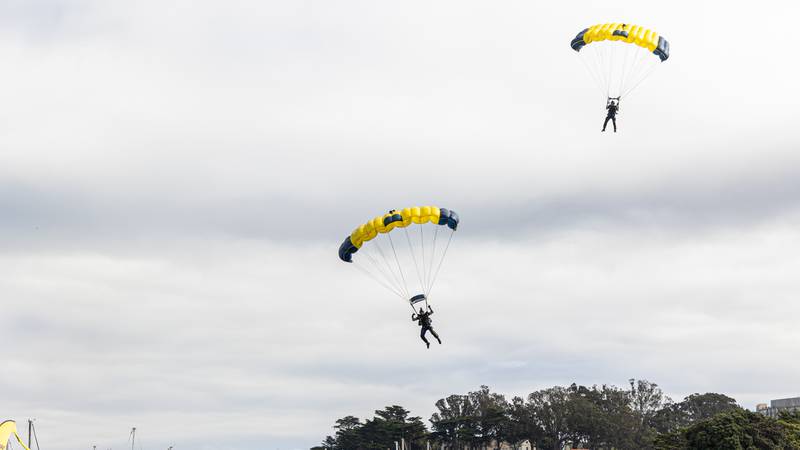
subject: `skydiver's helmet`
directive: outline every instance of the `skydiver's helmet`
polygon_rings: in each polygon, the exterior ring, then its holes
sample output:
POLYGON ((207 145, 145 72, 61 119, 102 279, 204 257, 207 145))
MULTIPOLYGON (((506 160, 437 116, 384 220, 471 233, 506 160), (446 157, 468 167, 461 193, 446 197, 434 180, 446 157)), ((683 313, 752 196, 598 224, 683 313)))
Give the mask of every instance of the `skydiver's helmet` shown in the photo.
POLYGON ((419 312, 420 314, 424 314, 424 309, 421 307, 420 306, 419 312))

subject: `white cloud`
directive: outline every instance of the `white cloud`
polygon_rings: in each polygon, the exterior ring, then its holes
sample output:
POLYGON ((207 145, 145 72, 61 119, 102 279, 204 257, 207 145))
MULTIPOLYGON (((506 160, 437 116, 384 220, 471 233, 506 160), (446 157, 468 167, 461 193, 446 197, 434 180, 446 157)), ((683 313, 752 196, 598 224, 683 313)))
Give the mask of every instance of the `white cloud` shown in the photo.
POLYGON ((24 2, 2 7, 0 102, 0 291, 4 316, 0 339, 6 346, 0 388, 6 418, 38 417, 40 436, 54 450, 90 445, 119 447, 135 425, 146 447, 306 448, 324 437, 335 419, 351 413, 365 418, 384 405, 399 403, 427 419, 437 398, 486 384, 511 395, 567 382, 624 384, 630 376, 656 381, 675 398, 710 390, 730 394, 746 405, 792 394, 800 367, 789 358, 799 337, 794 325, 798 230, 796 62, 779 43, 792 41, 798 6, 791 2, 650 4, 623 2, 553 4, 388 3, 176 2, 24 2), (402 304, 336 258, 336 247, 353 226, 389 208, 428 202, 455 209, 463 220, 436 289, 436 324, 446 344, 425 352, 402 304), (599 135, 603 102, 566 43, 585 25, 620 17, 661 30, 672 43, 673 57, 622 107, 617 135, 599 135))

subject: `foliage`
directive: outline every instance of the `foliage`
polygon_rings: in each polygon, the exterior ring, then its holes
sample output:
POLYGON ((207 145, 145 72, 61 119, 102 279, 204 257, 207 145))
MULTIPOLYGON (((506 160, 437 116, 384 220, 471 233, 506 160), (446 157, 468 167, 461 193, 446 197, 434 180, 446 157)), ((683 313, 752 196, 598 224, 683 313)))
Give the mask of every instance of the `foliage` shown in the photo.
POLYGON ((752 412, 741 409, 737 409, 720 414, 691 426, 685 432, 688 449, 728 450, 761 449, 786 449, 799 448, 792 445, 791 431, 777 420, 752 412))
POLYGON ((402 439, 410 450, 424 450, 429 442, 432 448, 460 449, 497 449, 504 442, 517 449, 526 439, 541 450, 559 450, 576 447, 603 450, 656 449, 660 450, 769 449, 800 449, 800 413, 784 414, 774 419, 739 408, 733 398, 717 393, 693 394, 676 403, 666 396, 656 384, 645 380, 630 380, 626 389, 608 385, 586 387, 574 384, 567 387, 556 386, 534 391, 524 397, 514 397, 508 402, 503 394, 492 392, 487 385, 467 394, 452 394, 435 402, 435 410, 430 419, 430 433, 420 417, 410 417, 410 412, 400 406, 394 405, 375 411, 374 417, 363 421, 353 416, 346 416, 334 422, 335 436, 329 436, 314 450, 391 450, 402 439))
POLYGON ((383 450, 389 448, 394 448, 396 441, 406 440, 407 447, 413 449, 424 448, 424 442, 428 434, 425 426, 420 417, 409 417, 410 413, 401 406, 394 405, 375 412, 374 418, 362 422, 354 416, 347 416, 336 421, 334 428, 336 432, 335 437, 328 436, 320 447, 327 450, 383 450))

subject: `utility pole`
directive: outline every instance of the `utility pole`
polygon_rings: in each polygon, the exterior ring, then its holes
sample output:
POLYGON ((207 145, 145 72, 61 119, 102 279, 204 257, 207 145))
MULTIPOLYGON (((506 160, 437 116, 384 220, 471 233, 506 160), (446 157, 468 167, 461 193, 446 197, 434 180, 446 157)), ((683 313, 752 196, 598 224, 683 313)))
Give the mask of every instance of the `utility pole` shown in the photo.
POLYGON ((135 437, 136 427, 133 427, 131 431, 131 450, 134 450, 135 441, 135 437))
POLYGON ((31 448, 32 440, 31 442, 32 432, 33 421, 32 419, 28 419, 28 448, 31 448))

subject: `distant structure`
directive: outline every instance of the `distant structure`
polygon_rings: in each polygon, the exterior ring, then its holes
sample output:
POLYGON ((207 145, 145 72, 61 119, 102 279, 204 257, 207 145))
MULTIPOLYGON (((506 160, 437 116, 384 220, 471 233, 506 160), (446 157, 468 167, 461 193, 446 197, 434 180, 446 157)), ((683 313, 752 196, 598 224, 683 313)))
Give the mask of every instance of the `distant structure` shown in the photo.
POLYGON ((793 397, 795 398, 790 398, 771 400, 769 406, 763 403, 756 405, 756 412, 763 414, 769 417, 778 417, 779 413, 784 411, 789 412, 800 411, 800 397, 793 397))

